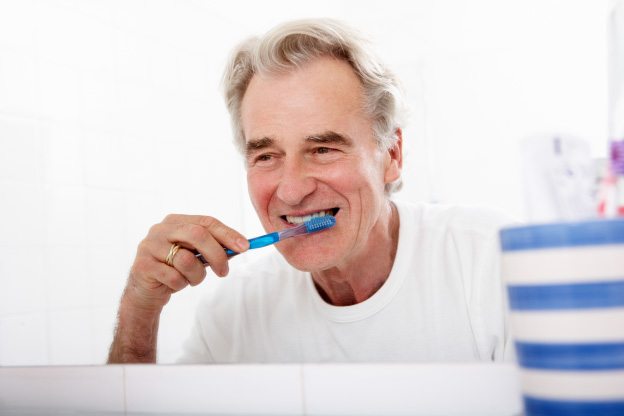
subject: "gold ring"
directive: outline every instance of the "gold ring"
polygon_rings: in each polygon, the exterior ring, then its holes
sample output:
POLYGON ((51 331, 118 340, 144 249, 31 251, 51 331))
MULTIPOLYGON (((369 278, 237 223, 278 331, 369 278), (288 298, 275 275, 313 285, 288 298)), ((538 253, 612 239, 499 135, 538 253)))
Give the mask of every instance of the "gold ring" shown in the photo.
POLYGON ((169 266, 173 267, 173 261, 176 254, 180 248, 180 247, 177 243, 173 243, 171 247, 168 254, 165 259, 165 263, 169 266))

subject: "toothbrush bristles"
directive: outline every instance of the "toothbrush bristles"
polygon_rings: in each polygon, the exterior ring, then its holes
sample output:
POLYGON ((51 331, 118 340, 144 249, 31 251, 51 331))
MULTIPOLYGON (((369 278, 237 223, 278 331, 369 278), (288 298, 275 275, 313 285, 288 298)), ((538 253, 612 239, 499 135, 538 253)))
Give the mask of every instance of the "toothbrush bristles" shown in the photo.
POLYGON ((319 231, 332 226, 335 224, 335 217, 331 216, 326 216, 322 217, 317 217, 310 220, 304 223, 306 227, 307 232, 314 232, 319 231))
POLYGON ((300 224, 295 227, 289 228, 285 230, 279 232, 280 240, 291 237, 320 231, 331 227, 335 225, 336 221, 335 217, 331 216, 326 216, 322 217, 315 217, 310 220, 300 224))

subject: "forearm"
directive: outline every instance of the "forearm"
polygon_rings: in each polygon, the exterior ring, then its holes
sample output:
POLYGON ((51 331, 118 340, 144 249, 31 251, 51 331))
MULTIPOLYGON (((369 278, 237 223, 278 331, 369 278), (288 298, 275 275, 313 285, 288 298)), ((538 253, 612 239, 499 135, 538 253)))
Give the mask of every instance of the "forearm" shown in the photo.
POLYGON ((108 364, 121 363, 156 363, 157 340, 160 312, 160 310, 148 310, 139 308, 133 305, 126 292, 123 297, 119 309, 117 326, 115 332, 114 339, 111 345, 108 358, 108 364))

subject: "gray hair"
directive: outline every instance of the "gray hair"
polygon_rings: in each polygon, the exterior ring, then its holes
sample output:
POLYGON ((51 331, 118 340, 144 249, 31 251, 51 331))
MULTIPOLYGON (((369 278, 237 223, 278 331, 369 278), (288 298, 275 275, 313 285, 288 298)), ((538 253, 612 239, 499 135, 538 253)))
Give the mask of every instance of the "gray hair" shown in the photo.
MULTIPOLYGON (((245 148, 245 139, 241 123, 241 106, 245 92, 253 76, 257 73, 281 73, 290 71, 318 57, 327 56, 347 62, 353 69, 363 86, 365 100, 364 109, 373 119, 373 132, 380 149, 387 150, 392 148, 397 140, 396 130, 402 126, 405 108, 401 89, 396 78, 371 51, 367 41, 357 32, 338 21, 330 19, 310 19, 288 22, 278 26, 268 32, 262 37, 253 37, 243 42, 234 50, 223 76, 223 84, 226 103, 231 119, 235 143, 242 153, 245 148)), ((389 194, 401 188, 401 178, 393 183, 386 185, 386 193, 389 194)))

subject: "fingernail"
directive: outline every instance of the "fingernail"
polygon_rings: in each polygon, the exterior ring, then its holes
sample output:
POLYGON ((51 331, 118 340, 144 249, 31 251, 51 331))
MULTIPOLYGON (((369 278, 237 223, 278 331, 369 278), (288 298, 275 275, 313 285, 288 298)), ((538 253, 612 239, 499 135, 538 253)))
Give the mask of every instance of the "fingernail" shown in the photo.
POLYGON ((244 250, 247 248, 248 242, 248 241, 242 238, 240 238, 236 240, 236 243, 238 247, 240 250, 244 250))

